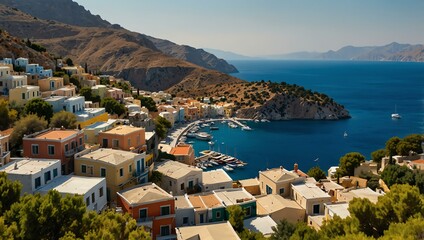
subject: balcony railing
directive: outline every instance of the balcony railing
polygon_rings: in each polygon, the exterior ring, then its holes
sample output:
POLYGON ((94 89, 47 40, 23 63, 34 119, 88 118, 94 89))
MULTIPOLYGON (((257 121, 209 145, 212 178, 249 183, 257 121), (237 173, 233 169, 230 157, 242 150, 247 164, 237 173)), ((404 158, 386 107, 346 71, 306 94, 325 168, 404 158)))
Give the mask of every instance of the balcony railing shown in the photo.
POLYGON ((66 151, 65 152, 65 156, 67 157, 72 156, 81 151, 84 150, 84 146, 82 145, 80 146, 77 147, 77 148, 66 151))
POLYGON ((137 225, 140 226, 144 226, 150 228, 152 228, 153 224, 154 217, 148 217, 146 218, 140 218, 135 221, 137 221, 137 225))

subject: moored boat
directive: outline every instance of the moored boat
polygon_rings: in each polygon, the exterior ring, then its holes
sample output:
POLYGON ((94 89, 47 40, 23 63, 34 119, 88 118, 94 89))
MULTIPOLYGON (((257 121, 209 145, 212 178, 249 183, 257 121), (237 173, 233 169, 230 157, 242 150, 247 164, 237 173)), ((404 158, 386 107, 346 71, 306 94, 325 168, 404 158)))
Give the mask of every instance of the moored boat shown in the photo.
POLYGON ((197 133, 195 137, 196 137, 196 139, 207 141, 212 139, 212 136, 209 134, 205 132, 201 132, 197 133))
POLYGON ((235 170, 231 167, 227 165, 226 165, 222 168, 224 168, 224 170, 228 171, 232 171, 235 170))

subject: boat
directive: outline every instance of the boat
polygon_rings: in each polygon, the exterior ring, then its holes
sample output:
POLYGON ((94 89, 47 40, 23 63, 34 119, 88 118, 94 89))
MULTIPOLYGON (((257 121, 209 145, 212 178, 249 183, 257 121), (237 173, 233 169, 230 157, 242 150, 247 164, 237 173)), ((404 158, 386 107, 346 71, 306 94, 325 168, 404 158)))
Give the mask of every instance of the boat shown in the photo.
POLYGON ((205 170, 207 169, 203 164, 199 163, 198 162, 197 167, 202 169, 205 170))
POLYGON ((240 129, 247 131, 249 131, 254 130, 248 126, 244 126, 240 129))
POLYGON ((186 135, 187 138, 195 138, 196 137, 196 133, 194 132, 188 132, 186 135))
POLYGON ((244 167, 245 165, 241 163, 237 164, 237 167, 244 167))
POLYGON ((348 135, 346 131, 345 131, 343 135, 345 137, 349 136, 348 135))
POLYGON ((219 165, 219 163, 215 162, 217 161, 211 160, 210 159, 210 163, 214 165, 219 165))
POLYGON ((227 163, 227 166, 229 166, 233 168, 236 168, 237 166, 237 164, 231 163, 227 163))
POLYGON ((230 128, 236 128, 239 127, 235 124, 231 122, 229 122, 228 125, 230 128))
POLYGON ((219 130, 219 127, 215 126, 211 126, 210 129, 211 130, 219 130))
POLYGON ((259 123, 259 120, 257 119, 254 120, 255 123, 259 123))
POLYGON ((213 145, 216 144, 212 141, 209 141, 208 143, 209 145, 213 145))
POLYGON ((197 133, 195 137, 197 138, 195 139, 203 140, 207 141, 212 139, 212 136, 209 134, 205 132, 200 132, 198 133, 197 133))
POLYGON ((271 122, 267 119, 262 119, 259 121, 264 122, 271 122))
POLYGON ((391 114, 391 118, 394 119, 401 119, 401 115, 397 113, 396 108, 396 104, 395 106, 395 112, 391 114))
POLYGON ((235 170, 231 167, 227 165, 226 165, 222 168, 224 168, 224 170, 228 171, 232 171, 235 170))

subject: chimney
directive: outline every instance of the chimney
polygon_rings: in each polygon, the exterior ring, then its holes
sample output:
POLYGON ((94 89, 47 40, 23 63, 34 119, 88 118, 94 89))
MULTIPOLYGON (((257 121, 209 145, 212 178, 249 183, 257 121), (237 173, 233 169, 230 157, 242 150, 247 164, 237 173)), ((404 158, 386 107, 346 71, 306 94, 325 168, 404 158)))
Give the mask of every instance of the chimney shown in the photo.
POLYGON ((294 172, 298 172, 298 165, 296 162, 294 165, 294 172))

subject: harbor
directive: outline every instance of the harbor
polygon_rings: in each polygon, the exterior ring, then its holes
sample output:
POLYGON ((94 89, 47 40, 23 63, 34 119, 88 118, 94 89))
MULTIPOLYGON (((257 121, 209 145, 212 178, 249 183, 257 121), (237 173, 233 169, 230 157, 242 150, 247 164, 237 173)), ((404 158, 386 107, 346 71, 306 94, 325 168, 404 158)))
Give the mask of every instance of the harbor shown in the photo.
POLYGON ((235 171, 233 170, 243 168, 248 164, 232 156, 222 153, 211 150, 205 150, 200 152, 203 155, 198 157, 195 160, 196 166, 204 170, 210 170, 220 168, 228 172, 235 171))

